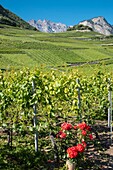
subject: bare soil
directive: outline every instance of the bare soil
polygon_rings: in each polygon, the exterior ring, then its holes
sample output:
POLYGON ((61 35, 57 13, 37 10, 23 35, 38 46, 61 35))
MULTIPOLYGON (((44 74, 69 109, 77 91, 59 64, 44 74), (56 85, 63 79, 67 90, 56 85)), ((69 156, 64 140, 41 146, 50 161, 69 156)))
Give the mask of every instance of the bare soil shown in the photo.
MULTIPOLYGON (((113 133, 110 133, 110 129, 108 128, 107 123, 106 121, 97 121, 95 125, 93 126, 94 130, 98 133, 98 135, 96 139, 98 144, 99 144, 99 149, 98 146, 91 146, 91 147, 88 152, 87 154, 89 154, 88 157, 93 160, 94 160, 94 164, 97 165, 93 167, 98 167, 95 169, 106 170, 113 170, 113 133)), ((94 168, 93 170, 95 170, 94 168)))

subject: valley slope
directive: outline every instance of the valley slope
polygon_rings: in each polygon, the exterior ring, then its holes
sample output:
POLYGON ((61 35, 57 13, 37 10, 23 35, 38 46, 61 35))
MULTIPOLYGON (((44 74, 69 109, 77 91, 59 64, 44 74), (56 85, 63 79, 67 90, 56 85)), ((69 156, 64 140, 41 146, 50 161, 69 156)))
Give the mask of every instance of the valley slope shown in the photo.
MULTIPOLYGON (((0 5, 0 67, 2 70, 7 69, 20 69, 24 67, 30 67, 28 68, 42 67, 48 69, 65 69, 72 66, 78 69, 86 70, 89 72, 94 69, 95 65, 101 67, 105 69, 105 66, 108 70, 112 70, 113 62, 113 35, 107 36, 103 35, 99 33, 93 32, 92 30, 87 32, 86 30, 76 30, 59 33, 43 33, 38 31, 33 27, 16 15, 8 10, 4 8, 0 5)), ((49 22, 49 23, 52 26, 51 29, 55 29, 57 28, 54 23, 49 22)), ((103 18, 100 18, 98 22, 104 23, 103 18)), ((48 21, 45 20, 46 25, 48 26, 48 21)), ((62 29, 62 25, 58 26, 62 29)), ((98 18, 97 20, 94 22, 97 22, 98 18)))
POLYGON ((85 69, 89 71, 90 69, 94 70, 94 64, 98 65, 102 65, 102 68, 110 70, 112 70, 113 64, 113 38, 112 36, 106 37, 100 34, 93 32, 83 32, 71 31, 63 33, 58 33, 54 34, 44 33, 39 32, 30 30, 21 29, 9 26, 5 26, 3 29, 1 24, 0 27, 0 68, 3 69, 7 69, 12 68, 19 69, 23 67, 35 68, 36 67, 44 67, 48 69, 53 68, 62 68, 70 66, 74 66, 78 69, 85 69))

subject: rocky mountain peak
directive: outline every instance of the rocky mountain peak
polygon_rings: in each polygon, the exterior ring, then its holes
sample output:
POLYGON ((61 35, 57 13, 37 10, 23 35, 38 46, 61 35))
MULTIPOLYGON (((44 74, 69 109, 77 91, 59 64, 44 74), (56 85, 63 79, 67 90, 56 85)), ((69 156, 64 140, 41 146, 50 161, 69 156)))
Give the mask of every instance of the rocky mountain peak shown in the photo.
POLYGON ((94 18, 91 20, 94 22, 106 22, 105 18, 101 16, 98 17, 94 18))
POLYGON ((83 21, 79 23, 79 25, 90 26, 88 27, 92 28, 93 31, 106 35, 108 35, 113 34, 113 27, 108 23, 104 17, 100 16, 98 17, 96 17, 92 19, 83 21))
POLYGON ((52 32, 56 33, 61 32, 65 32, 67 30, 67 26, 65 24, 52 22, 48 20, 45 19, 43 20, 34 21, 36 20, 30 20, 28 23, 33 26, 37 29, 42 32, 47 32, 51 33, 52 32))

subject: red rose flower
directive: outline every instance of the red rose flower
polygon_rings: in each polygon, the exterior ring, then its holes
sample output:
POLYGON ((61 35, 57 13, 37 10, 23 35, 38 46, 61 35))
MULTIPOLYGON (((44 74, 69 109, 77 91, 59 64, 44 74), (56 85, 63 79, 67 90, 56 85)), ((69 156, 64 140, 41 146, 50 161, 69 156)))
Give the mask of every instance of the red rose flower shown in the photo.
POLYGON ((56 134, 57 139, 63 132, 61 131, 60 131, 56 134))
POLYGON ((87 132, 84 130, 82 130, 82 135, 85 136, 86 136, 87 132))
POLYGON ((67 151, 69 158, 73 158, 77 157, 78 153, 76 146, 75 146, 68 148, 67 151))
POLYGON ((60 137, 61 138, 66 138, 67 134, 63 132, 59 135, 60 137))
POLYGON ((77 151, 77 146, 73 146, 67 149, 68 150, 77 151))
POLYGON ((62 131, 63 130, 68 130, 72 129, 72 125, 69 123, 63 122, 65 123, 61 124, 62 131))
POLYGON ((79 144, 76 146, 78 151, 80 152, 84 152, 85 149, 83 145, 81 144, 79 144))
POLYGON ((62 131, 59 131, 56 136, 58 139, 58 137, 62 138, 66 138, 67 134, 62 131))
POLYGON ((85 141, 82 141, 82 145, 83 145, 85 149, 87 145, 85 141))
POLYGON ((87 128, 87 125, 84 121, 83 123, 79 123, 78 125, 78 129, 79 127, 82 131, 83 130, 87 128))
POLYGON ((88 127, 87 125, 86 130, 91 131, 91 127, 89 125, 88 127))
POLYGON ((93 136, 94 135, 90 134, 89 135, 90 140, 93 140, 93 136))
POLYGON ((69 157, 69 158, 73 158, 77 157, 78 153, 79 152, 75 152, 71 151, 68 153, 69 157))

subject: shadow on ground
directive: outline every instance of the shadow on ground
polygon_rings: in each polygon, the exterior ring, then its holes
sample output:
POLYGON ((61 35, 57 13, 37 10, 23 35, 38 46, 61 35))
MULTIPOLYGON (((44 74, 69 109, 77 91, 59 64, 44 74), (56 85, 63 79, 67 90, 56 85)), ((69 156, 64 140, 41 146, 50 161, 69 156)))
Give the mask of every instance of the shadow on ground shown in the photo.
POLYGON ((91 146, 87 154, 90 159, 94 160, 94 164, 96 165, 97 169, 102 170, 113 170, 113 143, 111 133, 110 135, 110 130, 107 126, 107 122, 103 121, 97 121, 97 122, 93 127, 96 131, 98 134, 98 140, 96 137, 96 141, 95 146, 91 146))

